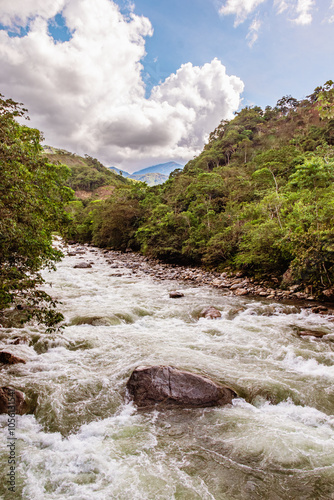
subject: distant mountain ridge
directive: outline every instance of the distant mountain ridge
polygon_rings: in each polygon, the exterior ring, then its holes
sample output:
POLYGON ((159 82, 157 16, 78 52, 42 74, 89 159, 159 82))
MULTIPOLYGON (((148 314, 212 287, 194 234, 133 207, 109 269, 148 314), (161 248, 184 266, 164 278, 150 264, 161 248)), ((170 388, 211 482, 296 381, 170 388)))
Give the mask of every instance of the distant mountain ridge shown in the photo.
POLYGON ((114 166, 111 167, 106 167, 110 170, 119 175, 121 175, 126 178, 130 177, 132 175, 124 170, 118 168, 114 166))
POLYGON ((151 166, 134 172, 130 175, 143 175, 149 173, 158 173, 163 174, 169 176, 171 172, 178 168, 183 169, 183 165, 177 163, 173 161, 165 163, 164 163, 151 166))
POLYGON ((108 168, 118 174, 130 179, 137 180, 142 182, 146 182, 150 186, 161 184, 167 180, 171 172, 177 169, 183 169, 183 165, 172 161, 164 163, 155 165, 136 171, 131 174, 125 171, 113 166, 108 168))

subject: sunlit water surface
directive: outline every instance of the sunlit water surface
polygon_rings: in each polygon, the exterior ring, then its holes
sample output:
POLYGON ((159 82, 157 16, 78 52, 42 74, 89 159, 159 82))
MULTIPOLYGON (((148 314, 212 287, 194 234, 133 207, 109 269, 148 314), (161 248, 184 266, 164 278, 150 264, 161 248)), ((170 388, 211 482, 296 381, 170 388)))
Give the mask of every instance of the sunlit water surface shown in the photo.
POLYGON ((2 329, 0 346, 28 360, 26 364, 1 367, 1 386, 10 385, 25 392, 37 405, 34 415, 17 416, 17 449, 16 494, 7 491, 7 416, 1 416, 1 498, 102 500, 187 499, 251 500, 334 499, 334 325, 330 317, 318 315, 291 305, 250 298, 231 297, 218 290, 168 281, 156 281, 149 277, 133 274, 121 265, 111 268, 101 253, 87 249, 85 259, 94 262, 92 269, 73 269, 80 256, 67 257, 58 265, 58 271, 44 275, 53 285, 49 292, 60 300, 67 325, 63 333, 49 337, 40 327, 25 328, 30 344, 8 347, 9 340, 23 330, 2 329), (239 396, 231 406, 203 409, 181 409, 138 411, 128 399, 125 390, 126 381, 134 368, 143 364, 168 364, 207 376, 233 388, 239 396), (197 319, 202 308, 213 304, 222 312, 222 318, 217 320, 197 319), (301 338, 297 333, 299 328, 325 331, 323 339, 301 338), (174 289, 183 290, 185 298, 170 300, 168 292, 174 289))

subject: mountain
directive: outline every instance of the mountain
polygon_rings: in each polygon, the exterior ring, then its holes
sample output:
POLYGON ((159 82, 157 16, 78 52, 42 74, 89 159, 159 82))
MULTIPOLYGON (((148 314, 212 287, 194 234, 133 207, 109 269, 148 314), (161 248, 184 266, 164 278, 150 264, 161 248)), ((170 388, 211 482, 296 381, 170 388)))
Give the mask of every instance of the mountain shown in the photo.
POLYGON ((156 173, 163 174, 168 177, 172 171, 173 172, 176 169, 183 169, 183 165, 177 163, 173 161, 165 163, 154 165, 140 170, 132 173, 131 176, 148 174, 149 173, 156 173))
POLYGON ((114 166, 110 167, 106 167, 113 172, 126 178, 130 177, 131 175, 131 174, 114 166))
POLYGON ((96 159, 86 155, 82 157, 62 149, 55 148, 50 146, 43 146, 44 153, 51 163, 59 163, 67 165, 71 170, 71 176, 68 180, 68 186, 74 190, 77 198, 82 199, 96 198, 100 199, 104 199, 110 196, 113 192, 115 188, 131 184, 124 176, 119 175, 114 171, 107 168, 96 159))
POLYGON ((108 167, 108 171, 109 170, 117 174, 123 173, 121 175, 125 178, 131 179, 147 183, 150 186, 158 185, 164 183, 168 178, 171 172, 172 172, 176 169, 183 169, 183 165, 177 163, 173 161, 170 162, 164 163, 151 166, 137 171, 131 174, 125 171, 121 170, 116 167, 108 167))
POLYGON ((164 183, 168 178, 168 176, 160 173, 150 172, 152 173, 148 173, 141 175, 135 175, 133 174, 128 178, 139 181, 144 182, 150 186, 158 185, 164 183))

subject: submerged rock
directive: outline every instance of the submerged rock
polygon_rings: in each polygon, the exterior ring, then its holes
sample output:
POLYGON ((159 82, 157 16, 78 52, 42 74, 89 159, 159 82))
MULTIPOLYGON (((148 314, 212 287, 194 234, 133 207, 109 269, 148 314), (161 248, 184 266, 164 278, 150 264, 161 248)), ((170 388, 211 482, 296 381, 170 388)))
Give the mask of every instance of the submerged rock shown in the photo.
POLYGON ((212 306, 211 306, 207 308, 206 308, 201 311, 200 316, 201 317, 212 319, 215 319, 221 317, 221 314, 219 310, 212 306))
POLYGON ((29 339, 25 336, 15 336, 9 343, 14 345, 25 344, 29 343, 29 339))
POLYGON ((301 336, 309 336, 319 338, 321 338, 327 334, 328 333, 318 331, 308 330, 300 330, 299 332, 298 330, 298 335, 301 336))
POLYGON ((11 414, 16 415, 14 414, 21 415, 27 413, 28 409, 28 406, 25 400, 24 394, 20 391, 13 389, 9 387, 0 387, 0 414, 11 414))
POLYGON ((176 291, 172 291, 169 293, 169 297, 172 298, 179 298, 184 297, 184 294, 182 292, 176 291))
POLYGON ((92 266, 92 264, 91 263, 83 262, 75 265, 74 264, 74 268, 81 268, 79 269, 91 268, 92 266))
POLYGON ((0 353, 0 363, 7 364, 12 364, 25 363, 27 362, 23 359, 15 356, 9 352, 3 351, 1 352, 0 353))
POLYGON ((205 377, 185 371, 182 371, 170 366, 140 366, 134 370, 127 383, 127 388, 135 403, 140 407, 152 406, 159 402, 162 405, 169 406, 174 405, 186 407, 202 407, 219 406, 231 403, 236 394, 230 389, 222 386, 205 377))

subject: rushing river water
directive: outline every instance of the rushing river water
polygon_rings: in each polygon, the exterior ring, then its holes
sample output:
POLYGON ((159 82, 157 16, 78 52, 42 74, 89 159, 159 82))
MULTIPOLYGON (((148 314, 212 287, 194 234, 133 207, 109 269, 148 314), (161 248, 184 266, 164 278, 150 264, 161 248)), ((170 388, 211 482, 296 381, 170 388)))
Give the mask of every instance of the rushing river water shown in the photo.
POLYGON ((173 281, 160 281, 131 271, 116 260, 111 268, 102 253, 87 250, 84 258, 94 262, 92 269, 73 269, 80 256, 65 257, 54 273, 45 273, 46 279, 52 282, 51 294, 61 300, 67 326, 62 334, 47 336, 40 327, 24 328, 29 344, 9 345, 9 340, 23 330, 1 329, 1 348, 26 359, 28 363, 1 367, 1 386, 10 385, 22 391, 36 403, 35 414, 17 417, 16 442, 17 465, 15 495, 7 491, 7 416, 1 416, 1 498, 99 500, 115 499, 124 500, 194 499, 241 500, 334 499, 334 324, 331 317, 318 315, 294 306, 251 298, 239 298, 205 286, 197 287, 173 281), (202 409, 179 409, 138 411, 127 398, 125 384, 133 369, 142 364, 168 364, 207 376, 232 388, 240 395, 230 406, 202 409), (222 312, 222 319, 197 319, 202 308, 211 304, 222 312), (301 338, 297 333, 299 328, 323 331, 328 334, 321 339, 301 338), (175 289, 182 290, 186 297, 170 300, 168 292, 175 289))

